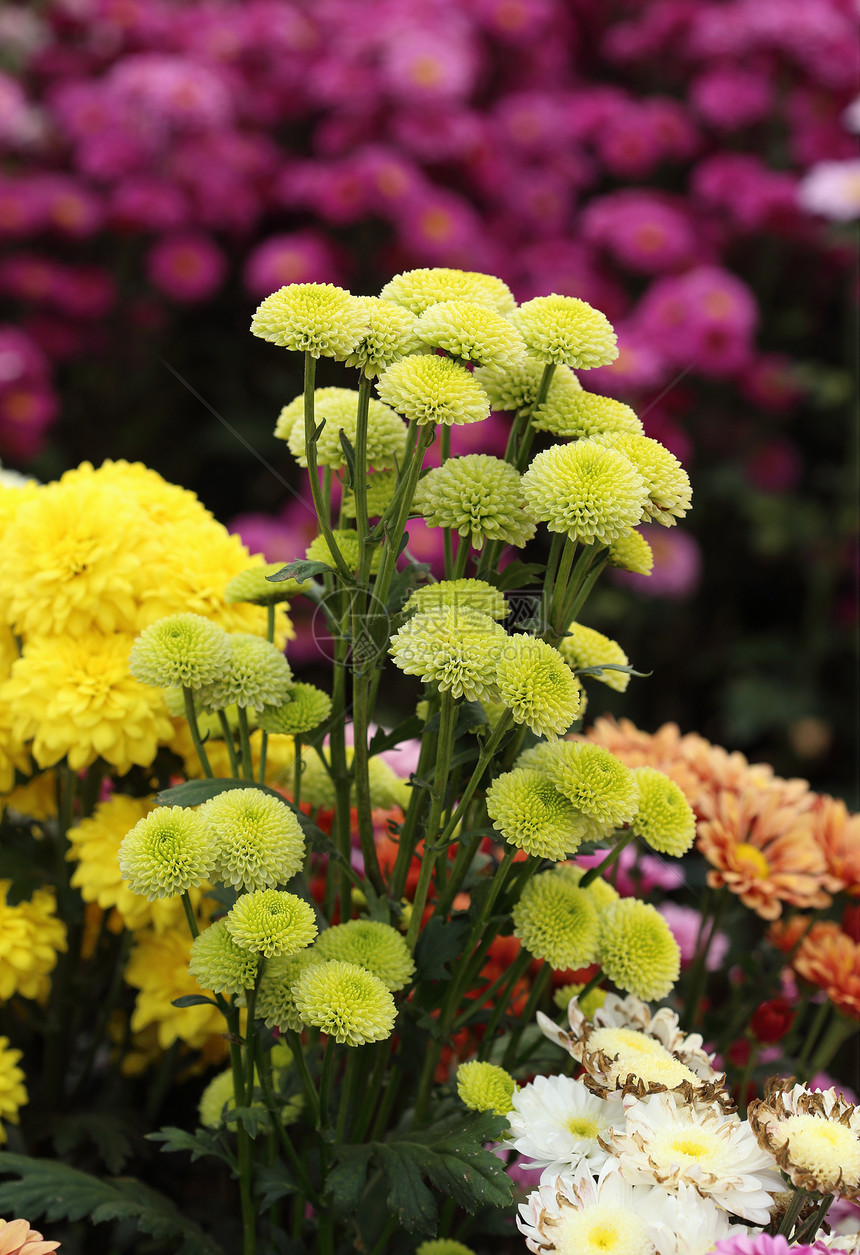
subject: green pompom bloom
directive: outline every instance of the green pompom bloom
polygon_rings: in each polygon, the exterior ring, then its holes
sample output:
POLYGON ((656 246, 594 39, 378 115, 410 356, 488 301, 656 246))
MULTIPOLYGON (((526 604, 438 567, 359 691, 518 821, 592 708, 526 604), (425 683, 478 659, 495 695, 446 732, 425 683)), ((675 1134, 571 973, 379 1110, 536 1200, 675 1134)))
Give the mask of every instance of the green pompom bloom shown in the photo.
POLYGON ((489 400, 481 387, 467 369, 453 359, 427 354, 407 356, 395 363, 378 378, 377 389, 383 400, 404 417, 421 425, 458 425, 486 420, 490 411, 489 400))
POLYGON ((375 297, 359 297, 366 311, 367 329, 363 337, 346 360, 346 366, 359 367, 366 376, 373 377, 404 356, 419 351, 420 343, 415 333, 415 315, 404 307, 391 301, 375 297))
POLYGON ((532 517, 547 524, 549 531, 563 533, 584 544, 597 542, 608 545, 641 521, 647 500, 647 489, 642 475, 622 453, 590 439, 563 445, 557 445, 538 453, 523 476, 522 482, 527 508, 532 517))
POLYGON ((294 987, 294 995, 297 1011, 306 1024, 316 1027, 339 1043, 354 1046, 387 1039, 393 1030, 397 1010, 392 995, 378 978, 357 964, 336 960, 331 960, 307 966, 299 976, 294 987))
POLYGON ((200 1098, 198 1109, 200 1122, 205 1128, 218 1129, 224 1122, 224 1108, 231 1109, 235 1107, 235 1098, 232 1068, 228 1068, 211 1079, 200 1098))
POLYGON ((477 700, 492 695, 500 656, 507 639, 504 629, 489 616, 465 607, 416 613, 392 638, 389 651, 397 667, 406 674, 419 675, 425 683, 434 683, 441 691, 450 691, 454 697, 465 696, 467 700, 477 700))
POLYGON ((624 455, 640 473, 646 485, 647 495, 644 507, 644 515, 665 526, 672 526, 690 510, 692 493, 689 477, 678 459, 658 441, 637 433, 622 433, 602 436, 598 439, 624 455))
POLYGON ((305 851, 305 842, 299 822, 285 802, 257 788, 226 790, 207 801, 200 810, 200 816, 214 840, 214 877, 225 884, 246 890, 264 889, 287 883, 301 868, 305 851))
POLYGON ((581 391, 550 394, 547 399, 535 412, 532 423, 536 430, 545 431, 560 437, 573 440, 593 437, 607 433, 640 433, 643 425, 631 407, 612 398, 581 391))
POLYGON ((541 362, 563 364, 576 369, 586 369, 607 365, 618 356, 616 337, 612 327, 605 315, 578 298, 551 294, 524 302, 511 316, 511 320, 519 331, 530 353, 541 362))
POLYGON ((508 319, 482 304, 459 300, 449 300, 432 305, 416 320, 415 331, 419 338, 430 347, 444 350, 455 358, 483 365, 502 367, 525 358, 525 347, 521 338, 508 319))
POLYGON ((281 288, 265 299, 256 310, 251 323, 251 333, 262 339, 291 350, 305 352, 316 358, 323 356, 343 360, 356 349, 367 331, 368 315, 363 303, 344 289, 331 284, 315 283, 294 283, 281 288))
POLYGON ((609 565, 649 577, 653 568, 653 553, 649 543, 639 532, 631 528, 630 530, 616 538, 609 547, 609 565))
POLYGON ((541 771, 525 768, 517 768, 496 778, 487 793, 486 802, 488 814, 506 842, 538 858, 562 861, 579 848, 586 826, 580 815, 541 771))
POLYGON ((502 1068, 493 1064, 476 1060, 461 1064, 457 1072, 457 1091, 461 1100, 470 1110, 481 1111, 492 1111, 498 1115, 506 1115, 512 1110, 514 1093, 516 1089, 514 1078, 502 1068))
POLYGON ((235 706, 261 711, 266 705, 279 705, 285 700, 293 682, 291 668, 283 652, 263 637, 249 633, 234 633, 229 636, 230 654, 228 662, 221 675, 199 692, 200 707, 209 712, 235 706))
MULTIPOLYGON (((342 470, 347 463, 340 437, 341 430, 354 448, 356 444, 358 391, 340 387, 326 387, 314 391, 314 419, 317 426, 325 420, 325 425, 317 440, 316 451, 318 465, 335 470, 342 470)), ((367 465, 378 469, 393 468, 402 460, 406 445, 407 430, 399 415, 376 399, 370 398, 367 428, 367 465)), ((281 413, 275 431, 275 436, 285 439, 291 452, 300 466, 307 467, 304 419, 304 395, 299 395, 281 413)))
MULTIPOLYGON (((526 357, 506 369, 483 367, 475 370, 475 375, 489 396, 493 410, 511 412, 532 408, 537 400, 546 364, 532 357, 526 357)), ((565 366, 557 366, 552 377, 546 399, 547 404, 562 405, 566 396, 579 394, 582 385, 571 369, 565 366)))
POLYGON ((310 582, 301 583, 293 579, 271 582, 267 577, 275 574, 283 568, 284 563, 269 563, 263 565, 251 567, 233 577, 226 586, 225 600, 228 604, 241 603, 249 603, 264 606, 273 605, 290 600, 308 588, 310 582))
MULTIPOLYGON (((558 649, 564 659, 573 670, 607 664, 628 665, 627 655, 615 641, 600 632, 573 621, 568 627, 566 636, 559 642, 558 649)), ((624 692, 629 685, 630 673, 608 669, 596 674, 592 678, 600 681, 617 691, 624 692)))
POLYGON ((485 539, 498 540, 521 547, 534 535, 537 526, 524 511, 524 499, 520 474, 513 466, 499 458, 483 454, 471 454, 448 459, 443 466, 431 470, 419 483, 415 496, 415 505, 429 526, 450 528, 469 540, 474 549, 482 550, 485 539))
POLYGON ((459 1242, 452 1239, 434 1239, 421 1243, 416 1249, 416 1255, 476 1255, 472 1249, 459 1242))
MULTIPOLYGON (((359 537, 357 531, 349 529, 331 529, 334 539, 347 567, 352 571, 357 571, 359 564, 359 537)), ((324 562, 334 568, 335 562, 325 536, 320 533, 306 549, 306 557, 310 560, 324 562)), ((381 549, 377 548, 373 553, 370 568, 372 574, 378 572, 381 559, 381 549)))
MULTIPOLYGON (((385 513, 393 498, 397 479, 396 472, 392 470, 382 470, 368 476, 366 480, 366 498, 368 519, 376 518, 385 513)), ((343 511, 348 518, 357 518, 354 491, 344 486, 343 491, 343 511)))
POLYGON ((398 931, 385 923, 363 919, 357 919, 323 930, 314 946, 315 953, 324 960, 340 960, 358 965, 373 974, 392 992, 400 991, 410 982, 415 970, 414 962, 404 939, 398 931))
POLYGON ((300 974, 308 967, 320 961, 312 948, 302 950, 288 957, 274 957, 267 960, 258 986, 255 1010, 256 1017, 264 1022, 268 1028, 277 1028, 280 1032, 301 1031, 304 1023, 296 1007, 294 989, 300 974))
POLYGON ((414 269, 394 276, 383 288, 380 297, 401 305, 418 315, 434 304, 450 300, 464 300, 487 306, 503 315, 509 315, 516 307, 516 302, 508 286, 499 278, 478 272, 439 267, 414 269))
POLYGON ((217 679, 227 669, 231 651, 230 638, 222 628, 203 616, 191 613, 182 613, 162 618, 145 629, 136 639, 130 650, 128 666, 132 675, 140 682, 154 687, 199 689, 217 679))
POLYGON ((496 682, 501 699, 512 712, 515 722, 526 725, 538 735, 553 739, 567 731, 580 712, 581 704, 581 686, 557 649, 535 637, 520 634, 508 638, 500 654, 496 676, 496 682))
MULTIPOLYGON (((371 757, 368 764, 368 771, 371 806, 375 809, 389 810, 395 807, 407 808, 411 796, 411 787, 406 779, 400 777, 384 759, 377 757, 371 757)), ((353 754, 349 752, 349 759, 351 762, 353 754)))
POLYGON ((212 874, 215 857, 212 837, 196 811, 180 807, 158 807, 136 823, 123 839, 118 852, 120 872, 133 892, 145 897, 150 901, 171 897, 197 887, 212 874))
POLYGON ((270 733, 292 735, 301 735, 312 730, 329 718, 332 707, 331 698, 320 689, 309 683, 300 682, 294 684, 289 692, 287 701, 282 705, 270 708, 264 708, 257 720, 261 728, 270 733))
POLYGON ((501 621, 507 618, 509 611, 506 599, 500 591, 485 581, 471 578, 444 580, 415 589, 403 607, 403 613, 408 614, 418 611, 429 611, 463 607, 475 610, 501 621))
POLYGON ((312 810, 322 809, 333 810, 336 802, 336 793, 330 773, 316 752, 302 748, 301 761, 301 802, 310 804, 312 810))
POLYGON ((692 847, 696 834, 696 821, 694 813, 680 787, 665 774, 654 768, 641 767, 632 770, 639 787, 639 800, 637 812, 630 823, 634 831, 645 840, 648 845, 657 852, 679 857, 692 847))
POLYGON ((201 987, 229 997, 253 988, 258 974, 259 956, 236 943, 228 929, 225 920, 220 919, 201 932, 192 944, 189 970, 201 987))
POLYGON ((586 986, 576 983, 571 983, 558 988, 554 991, 553 998, 556 1007, 560 1010, 566 1012, 572 999, 577 998, 579 1006, 583 1014, 587 1019, 591 1020, 596 1010, 603 1006, 607 995, 607 991, 598 987, 591 989, 584 999, 579 999, 579 995, 586 986))
POLYGON ((611 829, 631 822, 638 806, 639 793, 635 775, 617 758, 602 746, 576 741, 564 741, 547 747, 540 759, 540 768, 545 770, 561 793, 571 801, 575 808, 591 818, 604 829, 611 829))
POLYGON ((588 891, 581 889, 569 878, 554 869, 538 875, 528 882, 513 911, 514 933, 529 953, 548 962, 554 970, 581 968, 593 962, 597 954, 599 933, 598 912, 588 891))
MULTIPOLYGON (((590 896, 599 914, 603 910, 618 900, 620 896, 615 887, 601 876, 594 878, 584 889, 590 896)), ((566 864, 555 869, 557 874, 564 877, 578 887, 587 869, 566 864)))
POLYGON ((305 901, 293 894, 275 889, 264 889, 247 893, 239 897, 225 919, 226 928, 237 945, 256 954, 268 957, 288 957, 309 946, 318 933, 313 908, 305 901))
POLYGON ((600 914, 599 961, 605 973, 619 989, 631 993, 645 1001, 655 1001, 663 998, 672 990, 680 971, 680 950, 663 916, 652 906, 634 898, 621 898, 600 914))

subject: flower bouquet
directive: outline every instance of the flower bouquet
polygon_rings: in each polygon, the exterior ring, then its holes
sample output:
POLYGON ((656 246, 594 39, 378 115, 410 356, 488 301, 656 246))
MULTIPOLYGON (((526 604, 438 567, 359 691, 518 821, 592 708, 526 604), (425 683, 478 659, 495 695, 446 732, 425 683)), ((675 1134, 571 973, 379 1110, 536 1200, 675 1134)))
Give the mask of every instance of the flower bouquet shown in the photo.
POLYGON ((832 1199, 849 1208, 860 1184, 860 1115, 845 1096, 805 1084, 837 1055, 858 1021, 856 912, 836 919, 839 895, 857 893, 856 823, 840 804, 669 727, 652 736, 604 719, 582 733, 588 687, 626 688, 635 672, 621 647, 582 621, 588 595, 607 566, 648 574, 648 528, 673 526, 691 506, 689 477, 628 406, 583 388, 577 373, 609 363, 618 351, 609 321, 584 301, 550 294, 518 305, 498 278, 439 268, 396 275, 374 299, 325 284, 291 284, 262 301, 251 328, 260 338, 304 356, 304 393, 282 408, 275 433, 307 471, 318 536, 286 567, 253 558, 191 495, 138 464, 84 465, 55 483, 1 489, 3 656, 0 762, 3 772, 0 1111, 9 1146, 0 1156, 0 1207, 71 1224, 63 1248, 78 1250, 81 1222, 115 1222, 111 1251, 454 1255, 493 1251, 697 1255, 711 1250, 776 1255, 788 1245, 855 1250, 857 1238, 820 1237, 832 1199), (293 677, 288 603, 305 598, 331 665, 329 691, 293 677), (451 426, 483 422, 493 410, 510 414, 505 454, 451 456, 451 426), (409 552, 409 518, 443 530, 446 578, 438 580, 409 552), (321 357, 352 367, 356 386, 316 386, 321 357), (681 945, 691 906, 675 899, 692 889, 701 908, 694 938, 681 945), (715 972, 712 957, 738 940, 745 959, 715 972), (785 1074, 763 1086, 765 1068, 777 1061, 785 1074), (720 928, 737 906, 736 938, 720 928))

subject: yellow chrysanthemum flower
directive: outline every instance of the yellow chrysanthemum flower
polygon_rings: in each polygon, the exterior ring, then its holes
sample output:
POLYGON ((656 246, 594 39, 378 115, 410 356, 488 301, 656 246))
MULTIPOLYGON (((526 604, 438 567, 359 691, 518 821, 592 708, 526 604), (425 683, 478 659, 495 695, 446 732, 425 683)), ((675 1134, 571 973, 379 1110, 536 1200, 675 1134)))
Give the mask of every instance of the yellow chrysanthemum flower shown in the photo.
POLYGON ((607 433, 642 433, 642 423, 631 407, 612 398, 599 395, 583 390, 563 392, 551 389, 546 401, 536 411, 531 422, 536 430, 545 431, 565 439, 580 439, 593 437, 607 433))
POLYGON ((428 354, 405 356, 383 372, 377 383, 377 389, 383 400, 404 417, 421 425, 439 424, 452 425, 468 424, 484 420, 490 413, 489 399, 472 374, 461 364, 449 358, 428 354))
POLYGON ((418 316, 435 303, 451 300, 463 300, 485 305, 503 315, 509 315, 516 307, 516 302, 508 286, 495 276, 474 272, 440 267, 414 269, 394 276, 383 288, 380 294, 381 298, 402 305, 418 316))
POLYGON ((552 740, 569 729, 581 710, 581 686, 557 649, 538 638, 518 633, 507 639, 500 653, 496 674, 496 685, 501 699, 512 712, 515 723, 527 725, 535 734, 552 740))
POLYGON ((641 533, 632 528, 618 537, 610 544, 608 559, 611 566, 650 577, 653 566, 653 553, 650 545, 641 533))
POLYGON ((608 545, 641 521, 648 496, 644 479, 628 458, 618 451, 590 439, 564 445, 556 445, 537 454, 521 480, 527 507, 532 517, 547 524, 549 531, 563 533, 584 544, 597 542, 608 545))
POLYGON ((41 486, 35 481, 29 481, 25 483, 12 483, 0 482, 0 541, 4 540, 6 534, 23 505, 34 498, 39 491, 41 486))
POLYGON ((431 470, 419 483, 414 500, 415 507, 423 516, 428 526, 449 528, 468 540, 474 548, 480 550, 486 539, 500 540, 521 548, 535 533, 535 524, 525 511, 520 476, 515 468, 501 459, 485 454, 471 454, 448 459, 442 466, 431 470))
MULTIPOLYGON (((354 448, 357 442, 357 418, 358 392, 352 389, 337 387, 327 387, 314 390, 314 419, 316 427, 325 422, 317 441, 316 452, 318 465, 340 471, 347 463, 340 437, 341 430, 354 448)), ((367 466, 379 470, 393 468, 404 459, 407 431, 402 419, 393 409, 372 397, 369 402, 367 422, 367 466)), ((300 466, 307 467, 304 416, 304 397, 302 393, 281 410, 274 436, 284 439, 300 466)))
POLYGON ((32 738, 32 753, 40 767, 52 766, 65 757, 73 770, 83 770, 101 756, 123 775, 134 765, 148 766, 154 760, 159 742, 170 739, 173 731, 161 693, 140 683, 128 671, 128 658, 132 640, 127 634, 106 635, 91 630, 79 638, 62 636, 36 639, 26 645, 21 659, 14 664, 11 678, 0 689, 3 699, 11 708, 14 730, 23 741, 32 738))
POLYGON ((415 330, 418 337, 431 348, 442 349, 454 357, 483 365, 502 367, 518 362, 525 357, 525 347, 519 334, 508 319, 482 304, 459 300, 448 300, 431 305, 416 321, 415 330))
MULTIPOLYGON (((538 397, 544 372, 545 363, 532 357, 527 357, 507 368, 480 367, 473 372, 487 393, 494 410, 512 412, 533 407, 538 397)), ((556 367, 551 380, 546 400, 546 405, 563 405, 565 398, 578 395, 582 389, 580 381, 569 367, 562 365, 556 367)))
POLYGON ((514 1093, 517 1087, 513 1077, 499 1066, 490 1063, 474 1060, 460 1065, 457 1072, 457 1086, 458 1096, 467 1108, 477 1111, 491 1111, 499 1115, 506 1115, 512 1110, 514 1093))
POLYGON ((544 363, 564 364, 577 369, 587 369, 608 364, 618 356, 616 337, 611 325, 604 314, 578 298, 551 294, 527 301, 511 315, 511 320, 521 334, 530 354, 544 363))
MULTIPOLYGON (((628 665, 628 657, 617 643, 603 634, 582 624, 574 622, 567 627, 567 633, 559 643, 558 648, 567 663, 575 670, 586 667, 601 666, 607 664, 628 665)), ((608 669, 591 676, 619 692, 624 692, 629 685, 630 673, 608 669)))
MULTIPOLYGON (((19 1109, 27 1103, 28 1095, 24 1084, 25 1078, 23 1071, 17 1066, 22 1056, 22 1051, 10 1048, 9 1037, 1 1036, 0 1041, 0 1145, 5 1144, 7 1137, 3 1122, 19 1123, 19 1109)), ((3 1236, 0 1232, 0 1243, 3 1236)))
POLYGON ((415 333, 415 315, 409 310, 395 302, 376 297, 359 297, 366 313, 367 331, 346 360, 346 365, 360 368, 366 376, 372 377, 402 357, 420 350, 420 343, 415 333))
POLYGON ((3 879, 0 883, 0 1001, 6 1001, 15 995, 43 1002, 50 989, 49 975, 56 965, 58 953, 66 951, 66 925, 56 916, 56 898, 53 889, 37 889, 29 900, 8 906, 6 899, 12 882, 3 879))
POLYGON ((201 503, 194 492, 165 480, 158 472, 140 463, 129 463, 124 460, 108 460, 95 469, 90 462, 84 462, 62 475, 59 482, 64 485, 92 481, 101 487, 119 488, 125 495, 133 498, 142 510, 154 532, 159 533, 164 529, 198 524, 205 520, 214 521, 214 516, 201 503))
POLYGON ((665 526, 673 526, 677 519, 685 516, 691 505, 692 490, 689 477, 678 459, 658 441, 632 431, 622 432, 614 431, 595 438, 624 454, 641 474, 647 489, 647 497, 644 508, 644 515, 665 526))
POLYGON ((173 1001, 185 996, 205 994, 212 998, 212 992, 201 988, 189 971, 192 941, 188 928, 184 926, 157 934, 149 929, 139 933, 126 968, 125 977, 127 983, 139 991, 131 1020, 131 1027, 134 1032, 142 1031, 151 1025, 157 1026, 158 1045, 165 1050, 177 1039, 195 1049, 202 1047, 210 1035, 223 1032, 224 1020, 217 1007, 208 1003, 179 1008, 172 1005, 173 1001))
POLYGON ((56 772, 49 770, 34 775, 31 779, 16 787, 0 798, 0 814, 3 808, 7 808, 37 823, 57 816, 57 787, 56 772))
POLYGON ((368 315, 362 301, 336 285, 321 283, 294 283, 280 288, 264 300, 257 309, 250 324, 252 333, 262 339, 294 351, 308 352, 314 358, 325 356, 343 360, 358 346, 368 329, 368 315))
POLYGON ((58 633, 79 637, 96 626, 104 632, 135 630, 139 598, 148 581, 149 566, 157 552, 156 539, 145 515, 132 495, 91 476, 78 480, 46 485, 20 507, 4 538, 4 560, 0 570, 0 602, 5 608, 5 618, 22 635, 58 633))

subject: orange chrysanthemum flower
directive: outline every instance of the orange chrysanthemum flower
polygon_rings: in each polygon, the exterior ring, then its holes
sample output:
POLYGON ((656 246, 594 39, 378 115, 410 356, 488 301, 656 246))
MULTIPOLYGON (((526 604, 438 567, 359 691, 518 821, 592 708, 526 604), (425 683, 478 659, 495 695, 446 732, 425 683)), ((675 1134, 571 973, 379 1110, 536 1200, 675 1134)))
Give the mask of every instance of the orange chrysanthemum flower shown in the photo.
POLYGON ((61 1243, 50 1241, 42 1241, 42 1234, 30 1228, 29 1222, 23 1219, 16 1219, 9 1221, 0 1219, 0 1255, 47 1255, 57 1249, 61 1243))
POLYGON ((811 814, 786 801, 786 792, 778 786, 792 782, 775 782, 777 787, 761 789, 747 788, 740 793, 724 792, 705 807, 705 816, 699 824, 698 847, 715 869, 708 873, 708 884, 714 888, 725 886, 761 917, 770 920, 779 918, 784 902, 805 910, 828 906, 831 899, 825 888, 827 866, 822 849, 813 837, 811 814))
POLYGON ((824 852, 828 871, 833 881, 830 887, 832 891, 843 890, 851 896, 860 897, 860 814, 850 814, 843 800, 824 795, 816 796, 813 812, 813 836, 824 852))
POLYGON ((794 959, 794 968, 799 976, 824 990, 833 1005, 845 1015, 860 1020, 860 946, 832 921, 815 923, 801 942, 794 959))

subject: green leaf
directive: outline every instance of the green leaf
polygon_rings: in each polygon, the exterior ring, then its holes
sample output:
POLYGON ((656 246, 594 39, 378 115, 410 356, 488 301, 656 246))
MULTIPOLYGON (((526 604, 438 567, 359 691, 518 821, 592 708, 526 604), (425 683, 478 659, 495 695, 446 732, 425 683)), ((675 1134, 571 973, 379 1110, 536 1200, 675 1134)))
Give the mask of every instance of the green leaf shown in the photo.
POLYGON ((335 1151, 335 1164, 326 1177, 326 1190, 331 1198, 334 1211, 340 1216, 347 1217, 351 1215, 357 1210, 366 1181, 369 1165, 374 1149, 372 1144, 360 1145, 350 1145, 340 1144, 335 1151))
POLYGON ((224 1111, 224 1119, 226 1124, 235 1124, 241 1122, 245 1130, 252 1139, 256 1138, 260 1132, 267 1132, 271 1130, 271 1124, 269 1114, 265 1107, 258 1105, 254 1106, 231 1107, 224 1111))
POLYGON ((379 755, 398 746, 403 741, 420 736, 424 728, 424 723, 414 714, 387 733, 381 728, 377 729, 370 741, 368 751, 370 757, 379 755))
POLYGON ((172 1255, 224 1255, 220 1247, 193 1222, 183 1216, 171 1201, 134 1178, 124 1177, 101 1179, 54 1160, 42 1160, 0 1151, 0 1174, 17 1176, 18 1180, 0 1185, 0 1213, 8 1215, 25 1215, 30 1221, 44 1217, 48 1221, 89 1219, 91 1223, 98 1224, 113 1220, 134 1222, 140 1231, 160 1240, 169 1241, 172 1255))
POLYGON ((444 964, 460 955, 469 927, 469 920, 464 916, 446 922, 433 915, 421 932, 415 954, 415 960, 419 978, 423 980, 448 980, 451 976, 444 964))
POLYGON ((65 1155, 83 1143, 91 1142, 108 1171, 114 1174, 121 1172, 132 1151, 132 1144, 128 1125, 121 1117, 109 1112, 89 1111, 84 1114, 61 1116, 55 1120, 53 1143, 58 1154, 65 1155))
POLYGON ((402 571, 397 571, 392 579, 385 608, 388 614, 393 615, 398 613, 415 587, 424 581, 425 576, 431 571, 429 564, 421 563, 409 563, 402 571))
POLYGON ((502 591, 508 591, 514 589, 522 589, 537 583, 546 569, 544 564, 534 563, 524 563, 518 560, 509 564, 501 571, 491 568, 482 568, 476 572, 476 577, 486 581, 502 591))
POLYGON ((388 1204, 390 1210, 396 1213, 402 1226, 410 1232, 433 1236, 437 1231, 438 1207, 433 1195, 423 1181, 421 1170, 409 1153, 399 1148, 384 1145, 377 1148, 377 1156, 383 1169, 389 1189, 388 1204))
POLYGON ((258 1210, 262 1213, 281 1199, 297 1192, 298 1184, 291 1174, 285 1163, 278 1162, 273 1165, 258 1164, 255 1169, 254 1177, 255 1191, 258 1201, 258 1210))
POLYGON ((287 564, 277 572, 265 577, 269 582, 279 582, 289 579, 294 579, 301 583, 318 576, 332 571, 336 569, 322 561, 301 559, 293 561, 287 564))
POLYGON ((191 995, 185 995, 171 1001, 171 1005, 180 1008, 209 1004, 218 1007, 218 1004, 215 1000, 202 995, 189 994, 191 995))
POLYGON ((145 1135, 146 1139, 155 1142, 162 1142, 161 1152, 175 1152, 184 1151, 190 1153, 192 1162, 207 1156, 215 1157, 233 1167, 234 1161, 221 1143, 207 1130, 199 1128, 193 1134, 174 1126, 167 1126, 156 1132, 145 1135))
POLYGON ((606 663, 596 665, 577 668, 573 669, 576 676, 587 675, 599 675, 606 670, 622 672, 639 678, 651 676, 653 672, 642 673, 636 670, 630 665, 606 663))
POLYGON ((345 486, 350 489, 354 488, 356 473, 356 458, 355 451, 344 430, 340 428, 339 435, 340 443, 343 451, 346 464, 345 486))

